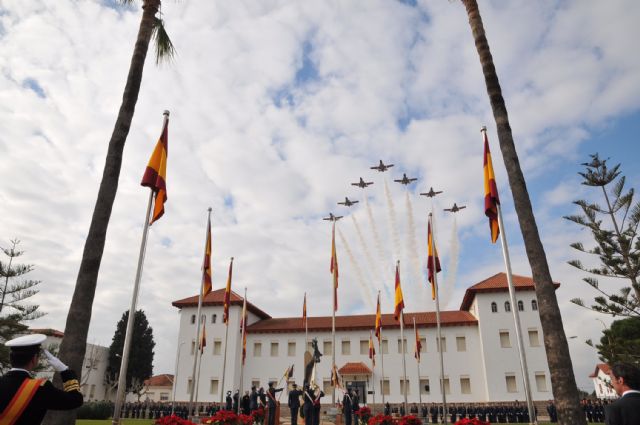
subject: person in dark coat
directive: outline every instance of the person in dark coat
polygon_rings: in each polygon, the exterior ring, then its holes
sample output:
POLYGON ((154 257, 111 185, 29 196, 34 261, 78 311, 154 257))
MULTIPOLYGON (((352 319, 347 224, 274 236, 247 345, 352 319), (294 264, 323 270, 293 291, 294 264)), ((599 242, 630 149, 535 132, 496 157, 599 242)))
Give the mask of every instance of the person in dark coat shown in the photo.
POLYGON ((233 412, 238 412, 239 401, 240 396, 239 395, 239 390, 236 390, 234 394, 233 395, 233 403, 232 408, 233 412))
POLYGON ((303 392, 303 413, 304 417, 305 425, 313 425, 313 421, 314 411, 313 407, 315 398, 315 393, 308 384, 305 384, 303 392))
POLYGON ((388 416, 391 415, 391 408, 389 402, 386 402, 384 408, 384 415, 388 416))
POLYGON ((265 408, 267 407, 267 397, 263 387, 260 387, 259 391, 258 392, 258 398, 262 407, 265 408))
POLYGON ((626 363, 616 363, 611 368, 610 375, 612 387, 620 397, 619 399, 605 407, 605 425, 637 425, 640 421, 640 369, 633 365, 626 363))
POLYGON ((325 396, 325 394, 322 390, 318 389, 316 393, 316 396, 314 400, 313 407, 313 425, 319 425, 320 423, 321 400, 321 398, 325 396))
POLYGON ((258 409, 258 393, 255 386, 252 386, 251 390, 250 399, 250 411, 252 412, 258 409))
POLYGON ((297 385, 293 382, 292 389, 288 395, 288 406, 290 410, 291 416, 291 425, 297 425, 297 421, 300 404, 300 397, 303 393, 297 389, 297 385))
POLYGON ((268 425, 275 425, 276 411, 276 407, 277 403, 276 398, 276 393, 282 391, 284 388, 274 388, 275 382, 269 382, 269 387, 267 391, 268 415, 268 425))
POLYGON ((225 406, 225 410, 230 411, 232 410, 232 406, 233 400, 231 395, 231 391, 227 391, 226 396, 225 402, 226 402, 225 406))
POLYGON ((63 383, 63 390, 55 388, 50 381, 43 379, 35 379, 31 377, 31 373, 40 361, 41 345, 47 337, 41 334, 30 334, 7 341, 5 345, 10 348, 10 360, 12 368, 0 379, 0 417, 3 423, 9 423, 17 425, 39 425, 48 410, 71 410, 79 407, 83 404, 83 400, 76 374, 57 358, 46 350, 42 351, 55 371, 60 373, 63 383))
POLYGON ((352 425, 353 414, 353 410, 352 397, 351 391, 349 388, 344 394, 342 402, 342 411, 344 418, 344 425, 352 425))
POLYGON ((241 410, 242 414, 247 415, 251 414, 250 413, 250 398, 249 391, 245 391, 245 393, 242 398, 241 403, 241 410))

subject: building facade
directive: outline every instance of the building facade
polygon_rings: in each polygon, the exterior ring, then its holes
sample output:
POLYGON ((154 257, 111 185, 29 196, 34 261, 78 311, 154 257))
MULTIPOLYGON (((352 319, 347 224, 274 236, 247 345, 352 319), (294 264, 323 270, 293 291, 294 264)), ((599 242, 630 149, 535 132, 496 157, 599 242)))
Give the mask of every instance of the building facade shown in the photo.
MULTIPOLYGON (((517 301, 516 306, 510 306, 506 275, 500 273, 466 289, 459 311, 441 311, 442 343, 437 344, 435 312, 405 313, 404 318, 404 346, 406 365, 406 383, 403 371, 403 349, 399 324, 390 313, 382 316, 382 342, 375 341, 376 363, 374 368, 369 357, 369 336, 375 322, 375 315, 336 316, 335 362, 345 384, 359 389, 361 399, 368 403, 380 403, 384 392, 385 401, 396 403, 404 401, 405 390, 409 402, 441 402, 439 350, 442 345, 444 361, 444 388, 448 402, 492 402, 525 400, 523 379, 520 367, 512 308, 518 308, 533 399, 542 401, 552 398, 551 386, 533 279, 514 275, 517 301), (414 318, 422 344, 420 364, 414 359, 415 339, 413 329, 414 318)), ((249 390, 252 385, 266 387, 269 381, 280 382, 287 367, 294 365, 293 381, 302 384, 304 372, 304 355, 307 343, 301 317, 273 318, 253 304, 248 302, 248 327, 246 363, 242 375, 242 390, 249 390)), ((201 315, 206 331, 207 338, 199 369, 197 401, 220 402, 227 391, 235 392, 240 386, 242 341, 238 326, 243 302, 239 295, 232 293, 225 373, 223 385, 223 367, 225 326, 222 322, 224 289, 209 293, 203 301, 201 315)), ((189 401, 194 357, 198 353, 195 336, 198 297, 194 296, 171 303, 181 311, 175 383, 176 401, 189 401)), ((331 321, 330 317, 308 317, 308 337, 317 339, 319 350, 324 354, 316 372, 316 382, 327 395, 323 402, 330 402, 334 390, 331 385, 332 345, 331 321)), ((336 400, 341 399, 341 391, 336 390, 336 400)))
POLYGON ((611 385, 610 370, 609 364, 601 363, 596 365, 594 372, 588 376, 591 378, 594 385, 595 394, 598 399, 617 399, 618 395, 615 391, 611 385))

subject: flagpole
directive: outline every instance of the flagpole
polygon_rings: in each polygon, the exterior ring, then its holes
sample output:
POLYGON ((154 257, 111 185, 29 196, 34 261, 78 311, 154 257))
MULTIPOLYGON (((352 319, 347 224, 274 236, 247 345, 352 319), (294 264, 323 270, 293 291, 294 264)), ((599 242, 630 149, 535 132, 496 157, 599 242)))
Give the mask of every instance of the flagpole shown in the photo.
POLYGON ((306 291, 304 294, 304 312, 303 310, 304 315, 305 333, 305 348, 304 352, 308 350, 308 315, 306 309, 306 291))
POLYGON ((512 274, 511 265, 505 229, 503 223, 502 211, 500 205, 497 204, 498 225, 500 230, 500 235, 509 291, 511 306, 515 327, 515 331, 517 342, 518 351, 521 369, 523 376, 525 394, 529 416, 529 423, 537 423, 533 406, 526 355, 522 338, 521 327, 512 274))
POLYGON ((384 352, 382 342, 383 342, 382 333, 382 326, 380 326, 380 332, 379 347, 381 362, 381 371, 380 388, 382 397, 383 411, 384 413, 385 401, 385 395, 383 385, 384 387, 384 377, 385 379, 384 370, 384 352))
POLYGON ((405 415, 408 414, 407 390, 407 385, 406 362, 406 344, 404 338, 404 325, 403 327, 404 319, 404 314, 402 310, 400 313, 400 327, 401 339, 403 366, 403 371, 404 379, 403 388, 405 415))
MULTIPOLYGON (((192 387, 190 392, 190 396, 188 406, 188 416, 191 416, 191 410, 193 406, 194 393, 197 391, 195 386, 196 380, 196 368, 198 357, 194 351, 194 358, 192 370, 192 387)), ((198 300, 196 330, 196 341, 199 336, 200 330, 201 316, 201 311, 203 299, 204 287, 204 274, 201 282, 199 296, 198 300)), ((208 224, 210 221, 212 208, 210 207, 208 210, 208 224)), ((205 238, 205 253, 207 249, 207 245, 208 235, 205 238)), ((209 231, 209 227, 207 225, 207 232, 209 231)))
POLYGON ((223 356, 223 368, 222 373, 221 386, 220 403, 223 403, 224 391, 225 376, 226 370, 227 347, 228 339, 228 321, 225 328, 225 344, 223 356))
POLYGON ((444 380, 444 369, 443 352, 440 315, 439 296, 439 289, 437 281, 436 253, 435 248, 435 228, 433 218, 433 212, 429 214, 429 220, 431 223, 431 238, 432 266, 434 271, 433 276, 434 284, 436 295, 436 310, 437 332, 437 346, 439 349, 440 371, 440 387, 442 395, 443 413, 443 423, 446 423, 448 413, 447 408, 444 380))
MULTIPOLYGON (((416 354, 418 378, 418 384, 419 404, 421 408, 422 406, 421 390, 420 383, 420 360, 419 355, 420 357, 420 352, 418 349, 418 345, 419 341, 417 339, 416 342, 416 354)), ((417 338, 418 335, 415 318, 415 315, 413 318, 414 332, 417 338)))
MULTIPOLYGON (((120 421, 120 417, 126 386, 126 378, 128 366, 129 355, 138 296, 146 248, 151 208, 154 191, 150 190, 147 209, 140 248, 137 268, 130 308, 128 318, 124 344, 122 353, 117 392, 112 425, 118 425, 120 421)), ((168 119, 168 111, 165 111, 163 129, 168 119)))
MULTIPOLYGON (((375 405, 375 355, 371 355, 372 367, 372 386, 373 390, 372 394, 373 398, 372 403, 374 407, 375 405)), ((374 331, 370 330, 370 335, 371 347, 374 347, 373 342, 373 332, 374 331)))
MULTIPOLYGON (((335 315, 337 299, 336 300, 337 290, 336 285, 338 269, 337 271, 337 262, 335 250, 335 232, 336 218, 333 221, 333 231, 332 235, 333 241, 333 245, 334 249, 332 253, 332 268, 333 272, 332 287, 333 296, 332 317, 332 372, 336 367, 336 360, 335 355, 336 351, 335 342, 335 315)), ((332 406, 335 406, 335 385, 332 391, 332 406)))
MULTIPOLYGON (((245 359, 241 357, 241 362, 240 381, 239 386, 238 403, 237 410, 236 414, 239 414, 243 393, 243 379, 244 365, 245 359)), ((242 344, 244 344, 244 338, 246 331, 247 324, 246 321, 247 317, 244 317, 245 312, 245 308, 243 306, 243 312, 241 313, 243 316, 241 321, 242 325, 242 344)), ((244 295, 244 302, 246 306, 247 289, 245 286, 244 295)))
MULTIPOLYGON (((196 404, 196 415, 194 416, 199 416, 199 413, 197 408, 199 389, 199 382, 202 359, 202 355, 204 350, 204 345, 203 345, 197 350, 199 351, 198 360, 196 379, 194 403, 196 404)), ((198 345, 202 344, 202 341, 199 336, 199 340, 198 345)))

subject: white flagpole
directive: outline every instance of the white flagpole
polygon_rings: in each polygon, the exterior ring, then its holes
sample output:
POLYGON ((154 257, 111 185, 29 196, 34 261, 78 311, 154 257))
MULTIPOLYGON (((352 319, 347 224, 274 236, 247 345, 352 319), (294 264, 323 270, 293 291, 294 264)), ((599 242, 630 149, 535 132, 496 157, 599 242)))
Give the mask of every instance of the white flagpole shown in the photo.
POLYGON ((246 333, 247 323, 246 311, 247 295, 247 290, 245 286, 244 297, 242 315, 241 321, 242 325, 242 329, 241 338, 242 338, 241 345, 241 365, 240 378, 238 398, 238 403, 237 410, 236 414, 239 414, 243 393, 243 381, 244 363, 245 361, 242 357, 242 352, 244 348, 244 341, 246 333))
POLYGON ((225 378, 226 368, 227 348, 228 338, 228 320, 225 327, 225 344, 223 358, 223 368, 222 373, 221 386, 220 403, 223 403, 224 391, 225 378))
MULTIPOLYGON (((128 318, 124 344, 122 353, 117 392, 112 423, 114 425, 118 425, 120 421, 120 416, 126 388, 126 378, 128 366, 128 362, 137 302, 146 248, 151 208, 153 197, 153 191, 150 191, 141 244, 132 298, 128 318)), ((168 118, 168 112, 165 112, 165 125, 168 118)))
MULTIPOLYGON (((375 354, 371 357, 372 363, 372 389, 373 387, 372 395, 373 399, 372 402, 372 406, 375 406, 375 354)), ((374 331, 370 330, 370 340, 373 348, 374 347, 373 343, 373 332, 374 331)))
MULTIPOLYGON (((336 360, 335 355, 336 351, 335 342, 335 323, 336 299, 336 295, 337 289, 335 288, 337 268, 337 262, 335 257, 337 257, 337 252, 334 257, 334 252, 332 252, 333 271, 332 288, 333 297, 332 314, 332 371, 336 370, 336 360)), ((333 231, 332 236, 333 240, 332 243, 335 248, 335 227, 336 221, 334 218, 333 223, 333 231)), ((332 390, 332 406, 335 406, 335 393, 336 387, 334 386, 332 390)))
POLYGON ((446 396, 444 380, 444 368, 443 353, 440 316, 439 295, 439 289, 437 281, 437 276, 435 242, 435 228, 433 218, 433 212, 429 214, 429 220, 431 223, 431 244, 433 275, 436 297, 436 309, 437 331, 437 346, 439 349, 440 371, 440 387, 442 395, 443 413, 443 423, 446 423, 448 413, 447 410, 446 396))
POLYGON ((305 319, 304 317, 305 323, 305 351, 309 351, 308 344, 309 346, 308 339, 308 316, 306 300, 306 293, 305 291, 304 298, 304 307, 305 319))
MULTIPOLYGON (((191 416, 191 412, 194 398, 194 394, 196 391, 196 368, 198 356, 196 352, 194 352, 194 358, 192 370, 192 384, 188 406, 188 416, 191 416)), ((201 282, 198 300, 197 314, 196 317, 197 319, 196 324, 197 322, 195 337, 196 335, 196 342, 200 332, 201 315, 201 311, 203 299, 204 287, 204 272, 203 277, 201 282)), ((210 221, 211 213, 212 209, 210 207, 208 210, 208 224, 210 221)), ((205 237, 205 253, 207 248, 207 241, 208 233, 205 237)), ((207 232, 209 231, 209 227, 207 225, 207 232)), ((194 349, 198 346, 194 345, 194 349)))
POLYGON ((515 331, 519 357, 523 378, 525 395, 529 414, 529 423, 537 423, 535 416, 535 411, 533 406, 526 355, 524 348, 522 337, 521 327, 512 274, 510 259, 503 221, 501 208, 499 204, 497 205, 498 223, 506 272, 512 312, 515 326, 515 331))
POLYGON ((380 387, 380 391, 382 396, 383 412, 384 412, 385 401, 384 382, 385 375, 384 374, 384 360, 383 345, 382 330, 382 326, 380 326, 380 334, 379 347, 381 362, 381 372, 380 387))
POLYGON ((404 407, 405 415, 409 414, 408 413, 407 390, 407 385, 406 362, 406 345, 404 337, 404 325, 403 327, 404 319, 404 314, 402 310, 400 313, 400 325, 401 341, 403 365, 403 370, 404 380, 403 387, 404 403, 404 407))
MULTIPOLYGON (((420 381, 420 362, 419 357, 416 357, 417 364, 418 390, 419 397, 419 401, 420 409, 422 406, 421 390, 420 381)), ((416 325, 415 316, 413 317, 414 333, 415 334, 417 338, 417 329, 416 325)), ((420 340, 416 339, 416 351, 420 356, 419 352, 417 345, 418 346, 419 341, 420 340)))
POLYGON ((200 374, 202 359, 202 355, 204 351, 204 347, 200 346, 202 343, 202 338, 204 335, 206 324, 203 324, 203 335, 199 337, 197 346, 198 350, 196 354, 198 357, 198 362, 196 378, 194 403, 196 404, 196 412, 195 416, 199 416, 199 412, 197 408, 199 388, 199 382, 200 374))

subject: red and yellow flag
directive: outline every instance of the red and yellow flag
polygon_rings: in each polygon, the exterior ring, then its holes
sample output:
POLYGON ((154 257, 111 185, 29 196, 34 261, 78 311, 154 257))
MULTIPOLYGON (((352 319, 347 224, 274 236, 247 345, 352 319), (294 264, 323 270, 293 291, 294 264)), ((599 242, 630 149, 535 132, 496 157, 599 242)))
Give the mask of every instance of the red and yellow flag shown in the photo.
POLYGON ((399 260, 396 266, 395 289, 395 302, 394 317, 396 321, 398 321, 402 312, 404 308, 404 304, 399 272, 399 260))
POLYGON ((498 213, 497 208, 500 203, 491 157, 486 128, 483 127, 482 132, 483 133, 484 145, 483 165, 484 171, 484 194, 485 214, 489 219, 492 243, 496 242, 500 232, 498 221, 498 213))
POLYGON ((439 258, 433 237, 431 223, 432 225, 432 216, 430 213, 428 223, 428 239, 427 237, 428 251, 427 265, 428 273, 428 280, 431 285, 432 295, 432 299, 435 300, 436 294, 435 278, 435 274, 441 271, 441 267, 440 263, 439 258), (435 262, 435 268, 434 265, 434 260, 435 262))
POLYGON ((207 234, 205 247, 205 251, 202 269, 203 270, 202 283, 203 287, 202 289, 203 297, 212 291, 211 254, 211 221, 209 216, 207 228, 207 234))
POLYGON ((338 279, 339 275, 338 270, 338 264, 336 251, 335 238, 335 220, 333 223, 332 237, 331 260, 330 271, 333 277, 334 299, 334 311, 337 311, 338 307, 337 288, 338 290, 338 279))
POLYGON ((231 257, 229 269, 228 273, 228 277, 225 291, 223 309, 223 323, 228 325, 229 317, 230 300, 231 292, 232 273, 233 267, 233 257, 231 257))
POLYGON ((307 304, 306 293, 305 291, 304 297, 302 315, 302 324, 306 329, 307 323, 307 304))
POLYGON ((369 347, 369 358, 370 358, 372 362, 372 366, 375 367, 375 354, 376 354, 373 341, 373 332, 370 332, 369 347))
POLYGON ((422 345, 418 331, 414 320, 415 338, 415 347, 414 356, 418 362, 419 363, 420 362, 422 345))
POLYGON ((203 322, 202 332, 201 333, 200 337, 199 346, 200 354, 203 354, 204 350, 204 348, 206 345, 206 331, 205 326, 206 328, 206 323, 203 322))
POLYGON ((380 293, 378 293, 376 312, 375 325, 375 335, 377 338, 380 345, 381 339, 381 312, 380 297, 380 293))
POLYGON ((150 222, 150 226, 164 214, 164 204, 167 200, 166 183, 166 171, 168 151, 168 119, 169 114, 166 110, 161 135, 157 143, 146 168, 141 183, 142 186, 149 187, 155 194, 154 208, 150 222))
POLYGON ((343 388, 341 380, 341 378, 337 369, 337 367, 335 364, 332 367, 331 380, 331 384, 335 387, 340 389, 343 388))

